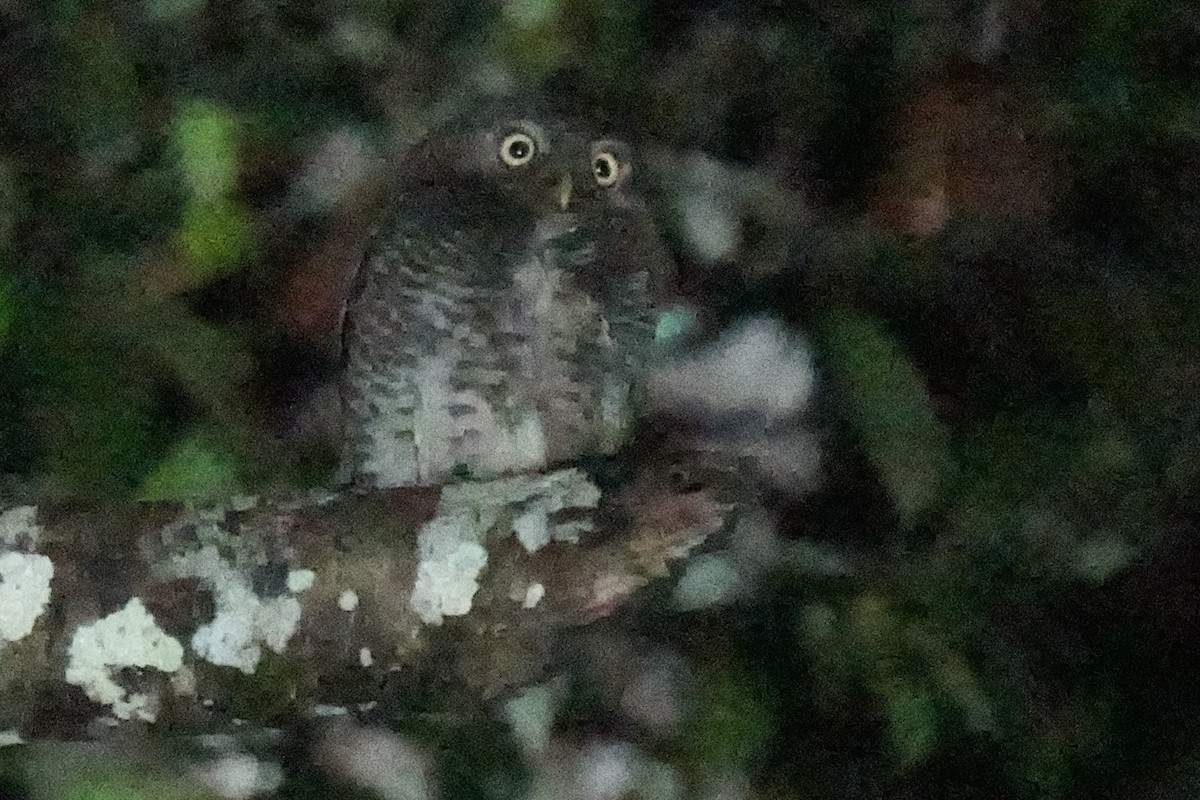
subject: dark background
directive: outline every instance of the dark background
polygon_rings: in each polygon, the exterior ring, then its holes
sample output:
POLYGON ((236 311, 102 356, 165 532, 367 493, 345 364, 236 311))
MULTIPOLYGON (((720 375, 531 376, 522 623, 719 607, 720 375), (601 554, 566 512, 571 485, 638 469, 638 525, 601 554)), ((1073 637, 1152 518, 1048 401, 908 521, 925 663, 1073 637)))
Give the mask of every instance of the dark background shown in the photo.
MULTIPOLYGON (((5 497, 174 500, 320 483, 328 478, 328 452, 288 440, 293 401, 326 373, 339 284, 353 264, 387 181, 387 161, 433 121, 481 90, 542 88, 583 117, 603 121, 640 147, 642 188, 682 267, 678 293, 717 330, 753 313, 779 316, 809 341, 821 381, 810 424, 822 448, 821 488, 788 501, 772 530, 783 550, 735 599, 680 611, 663 589, 603 634, 671 657, 681 678, 682 718, 653 731, 623 717, 582 669, 556 724, 561 737, 629 740, 699 797, 726 778, 753 796, 798 798, 1187 797, 1199 786, 1196 489, 1200 471, 1200 12, 1186 2, 665 2, 602 0, 278 2, 0 2, 0 463, 5 497)), ((477 777, 527 774, 515 749, 481 765, 444 744, 448 796, 521 797, 520 784, 477 777)), ((297 777, 281 790, 288 797, 315 791, 297 777)))

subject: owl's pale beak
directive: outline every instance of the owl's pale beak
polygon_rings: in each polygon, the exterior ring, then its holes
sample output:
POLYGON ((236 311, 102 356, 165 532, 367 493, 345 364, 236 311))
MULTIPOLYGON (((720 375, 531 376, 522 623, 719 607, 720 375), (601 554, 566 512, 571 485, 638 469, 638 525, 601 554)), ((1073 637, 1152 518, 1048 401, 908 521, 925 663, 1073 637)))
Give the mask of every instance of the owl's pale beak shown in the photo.
POLYGON ((567 211, 572 197, 573 189, 573 181, 570 173, 565 173, 560 180, 557 186, 557 199, 561 211, 567 211))

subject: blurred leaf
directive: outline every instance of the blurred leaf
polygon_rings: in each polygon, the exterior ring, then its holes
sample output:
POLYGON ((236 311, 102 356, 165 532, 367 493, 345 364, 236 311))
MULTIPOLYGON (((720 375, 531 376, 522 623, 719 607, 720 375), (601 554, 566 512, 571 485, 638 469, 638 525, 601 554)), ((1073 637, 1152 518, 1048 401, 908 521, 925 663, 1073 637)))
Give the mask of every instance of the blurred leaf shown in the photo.
POLYGON ((843 615, 828 603, 810 603, 799 612, 796 624, 811 665, 813 689, 818 706, 832 709, 845 700, 848 688, 858 680, 857 666, 859 654, 851 651, 854 646, 852 638, 846 635, 843 615))
POLYGON ((191 265, 190 285, 202 285, 238 266, 258 246, 254 228, 246 211, 230 197, 237 187, 239 167, 238 154, 238 124, 231 114, 208 101, 196 100, 186 104, 179 112, 174 123, 173 138, 179 155, 181 171, 193 198, 184 210, 177 241, 191 265))
POLYGON ((1127 565, 1159 535, 1146 510, 1153 501, 1150 487, 1157 479, 1143 462, 1141 446, 1112 414, 1095 401, 1084 407, 1031 406, 1012 414, 997 414, 961 440, 962 480, 949 516, 950 524, 945 541, 971 542, 975 554, 959 568, 971 571, 967 581, 978 586, 991 580, 1010 581, 1015 573, 1036 579, 1025 591, 1038 587, 1050 592, 1055 582, 1079 579, 1100 583, 1127 565))
POLYGON ((977 734, 995 730, 995 711, 991 700, 981 686, 978 678, 968 661, 959 653, 951 649, 947 644, 936 637, 923 632, 915 632, 916 643, 923 647, 932 678, 939 690, 946 695, 960 714, 967 730, 977 734))
POLYGON ((573 13, 565 14, 563 20, 571 38, 570 48, 584 69, 594 76, 597 83, 615 96, 632 99, 637 96, 631 91, 637 88, 625 79, 636 71, 638 59, 645 56, 647 43, 643 39, 646 6, 639 3, 631 3, 626 0, 587 0, 568 6, 573 13))
POLYGON ((569 44, 565 39, 559 23, 560 8, 557 0, 517 0, 504 4, 504 11, 494 31, 495 48, 507 64, 518 73, 526 77, 542 77, 562 64, 569 54, 569 44))
POLYGON ((1139 552, 1122 538, 1114 534, 1093 536, 1079 543, 1075 549, 1073 568, 1076 574, 1092 583, 1101 584, 1108 580, 1111 576, 1127 567, 1139 552))
POLYGON ((951 530, 988 539, 998 539, 1021 523, 1021 506, 1039 499, 1047 488, 1062 478, 1075 444, 1074 422, 1050 407, 1020 408, 1016 414, 998 414, 981 421, 977 429, 964 435, 958 450, 962 465, 962 484, 952 516, 955 522, 951 530))
POLYGON ((205 0, 142 0, 141 4, 147 17, 153 20, 163 22, 181 22, 197 14, 204 8, 205 0))
POLYGON ((887 735, 892 750, 903 765, 914 763, 927 758, 938 743, 938 712, 932 691, 928 688, 919 663, 909 652, 911 645, 907 622, 893 610, 887 597, 869 590, 856 598, 850 607, 850 618, 858 647, 857 658, 863 682, 881 704, 887 721, 887 735))
POLYGON ((685 793, 677 770, 667 764, 647 758, 635 759, 631 771, 631 786, 627 794, 640 800, 678 800, 690 796, 685 793))
POLYGON ((21 212, 19 190, 17 178, 11 165, 4 159, 0 157, 0 251, 4 248, 15 224, 21 212))
POLYGON ((121 780, 113 778, 96 779, 86 778, 73 784, 64 800, 149 800, 148 796, 130 786, 121 780))
POLYGON ((215 204, 230 194, 236 186, 238 171, 237 124, 229 113, 207 101, 197 100, 187 104, 180 110, 175 121, 173 134, 185 180, 199 206, 215 204))
POLYGON ((119 752, 111 748, 93 747, 78 744, 41 742, 29 746, 21 762, 23 783, 31 800, 214 800, 219 796, 190 775, 185 762, 167 750, 128 748, 119 752))
POLYGON ((1101 420, 1091 441, 1084 446, 1080 459, 1080 467, 1098 480, 1102 477, 1127 474, 1138 469, 1142 466, 1137 444, 1132 438, 1124 425, 1118 420, 1105 418, 1101 420))
POLYGON ((528 29, 544 27, 554 22, 558 14, 558 0, 513 0, 505 4, 505 17, 514 27, 528 29))
POLYGON ((873 657, 891 657, 895 652, 896 645, 900 639, 899 624, 888 599, 875 590, 867 590, 854 599, 849 610, 855 636, 863 650, 873 657))
POLYGON ((16 313, 16 298, 11 284, 11 280, 6 273, 0 271, 0 346, 6 338, 16 313))
POLYGON ((135 486, 159 445, 163 421, 157 412, 154 388, 147 375, 140 373, 125 351, 109 347, 104 340, 93 337, 96 332, 78 328, 79 320, 64 320, 60 323, 48 321, 48 329, 40 332, 25 355, 32 356, 37 381, 28 388, 29 407, 27 413, 44 455, 42 470, 65 482, 74 491, 121 497, 135 486))
POLYGON ((876 690, 883 701, 888 723, 888 739, 892 749, 903 765, 913 764, 928 758, 938 743, 938 718, 936 705, 932 696, 927 690, 919 689, 908 680, 899 676, 895 676, 890 680, 876 685, 876 690))
MULTIPOLYGON (((427 711, 406 720, 403 729, 404 734, 437 755, 439 779, 442 797, 469 800, 515 800, 528 797, 531 782, 530 767, 506 723, 495 717, 461 716, 457 713, 432 714, 427 711)), ((462 698, 453 696, 450 703, 462 698)), ((455 694, 442 692, 444 697, 455 694)))
POLYGON ((139 344, 151 352, 164 371, 177 381, 189 398, 219 416, 222 411, 230 411, 228 407, 251 375, 253 362, 243 343, 228 329, 197 318, 182 304, 166 303, 138 310, 131 334, 139 344))
POLYGON ((58 99, 80 149, 99 157, 102 163, 127 155, 132 143, 129 137, 134 133, 139 96, 137 80, 134 69, 117 28, 104 13, 92 13, 61 29, 67 36, 57 82, 58 99))
POLYGON ((194 285, 201 285, 235 268, 254 251, 257 242, 253 228, 247 216, 239 206, 229 201, 217 200, 212 202, 192 204, 186 208, 178 238, 184 252, 191 262, 194 285))
POLYGON ((829 316, 821 327, 822 343, 831 376, 839 386, 845 416, 851 422, 879 476, 893 498, 903 525, 912 526, 923 513, 938 503, 954 467, 948 433, 938 421, 922 377, 902 350, 869 318, 848 310, 829 316))
POLYGON ((698 315, 693 308, 682 305, 673 305, 662 310, 657 317, 654 337, 656 342, 661 346, 668 347, 685 339, 687 335, 695 331, 698 323, 698 315))
POLYGON ((701 676, 698 691, 692 706, 689 722, 685 727, 685 745, 693 757, 696 769, 702 774, 717 776, 736 774, 748 768, 774 735, 775 724, 769 709, 763 704, 754 675, 737 664, 727 661, 719 665, 711 667, 701 676))
POLYGON ((511 728, 513 737, 528 752, 541 752, 545 751, 551 739, 551 734, 556 712, 556 702, 554 693, 549 685, 543 684, 527 688, 504 704, 504 716, 511 728))
POLYGON ((701 554, 690 559, 675 587, 673 598, 675 607, 684 610, 691 610, 719 605, 731 601, 744 581, 728 558, 717 554, 701 554))
POLYGON ((139 493, 139 500, 153 502, 187 500, 218 500, 241 492, 236 461, 229 453, 204 435, 194 435, 177 444, 142 482, 139 493))

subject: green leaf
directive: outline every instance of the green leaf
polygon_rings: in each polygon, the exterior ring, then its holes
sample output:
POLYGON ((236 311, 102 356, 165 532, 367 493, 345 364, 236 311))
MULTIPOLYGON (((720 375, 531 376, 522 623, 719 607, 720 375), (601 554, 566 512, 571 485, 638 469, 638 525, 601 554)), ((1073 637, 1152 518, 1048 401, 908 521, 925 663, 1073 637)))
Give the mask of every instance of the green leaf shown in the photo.
POLYGON ((213 204, 225 197, 235 188, 238 170, 237 141, 237 123, 229 113, 206 101, 194 101, 184 106, 176 118, 173 133, 184 177, 196 201, 202 205, 213 204))
POLYGON ((954 468, 948 433, 937 419, 923 378, 902 350, 870 319, 854 312, 845 311, 831 315, 819 329, 831 378, 841 390, 842 413, 853 426, 881 480, 892 497, 904 526, 912 526, 920 515, 941 501, 944 487, 954 468))
POLYGON ((926 759, 937 744, 938 716, 935 701, 929 692, 917 688, 907 680, 899 679, 880 689, 888 721, 888 739, 893 751, 903 764, 912 764, 926 759))
POLYGON ((152 502, 182 500, 215 500, 239 493, 240 489, 237 466, 230 454, 206 437, 197 435, 178 443, 143 481, 139 495, 140 500, 152 502))
POLYGON ((192 198, 184 213, 177 240, 192 265, 192 283, 200 285, 231 270, 250 254, 257 243, 252 226, 245 211, 228 197, 236 188, 238 173, 238 123, 228 112, 206 101, 197 100, 185 105, 175 120, 173 135, 183 176, 192 198))
POLYGON ((504 13, 493 31, 495 49, 507 66, 523 76, 543 76, 560 66, 569 54, 569 42, 565 39, 560 20, 561 9, 557 0, 520 0, 505 5, 504 13))
POLYGON ((43 461, 39 469, 75 491, 91 495, 122 497, 137 485, 158 449, 163 423, 155 414, 155 391, 152 378, 143 371, 127 347, 117 347, 103 329, 74 308, 34 303, 22 309, 22 341, 18 354, 30 370, 26 393, 30 432, 43 461))
POLYGON ((67 800, 141 800, 147 796, 117 779, 105 777, 98 779, 88 776, 77 781, 71 788, 67 800))
POLYGON ((142 345, 152 354, 162 372, 169 374, 192 401, 217 415, 225 408, 235 404, 239 405, 238 389, 251 377, 253 362, 242 341, 228 328, 200 319, 182 304, 164 303, 140 308, 136 316, 136 325, 130 329, 130 346, 142 345))
POLYGON ((244 211, 232 202, 218 200, 213 202, 193 204, 186 209, 178 236, 179 243, 192 264, 192 277, 196 285, 202 284, 233 269, 252 253, 257 243, 252 226, 244 211))
POLYGON ((770 711, 761 700, 753 677, 739 664, 728 662, 708 670, 701 676, 699 690, 693 706, 691 719, 686 728, 686 745, 700 771, 715 775, 735 773, 746 768, 754 757, 759 754, 774 734, 775 726, 770 711))
POLYGON ((951 648, 937 637, 921 631, 914 631, 912 635, 925 655, 928 669, 937 688, 957 710, 966 729, 977 734, 994 730, 996 726, 996 715, 992 700, 984 690, 975 671, 965 657, 951 648))
POLYGON ((933 693, 924 674, 916 668, 919 664, 911 650, 910 625, 898 612, 887 597, 875 591, 868 591, 856 598, 849 607, 850 619, 857 647, 856 654, 865 686, 879 701, 887 721, 887 736, 892 750, 903 765, 924 760, 938 744, 938 710, 933 693))
POLYGON ((559 4, 553 0, 514 0, 505 5, 505 16, 515 27, 528 29, 542 27, 552 24, 555 20, 559 12, 559 4))
POLYGON ((857 669, 860 653, 856 650, 857 642, 845 622, 845 611, 826 602, 814 602, 807 605, 797 613, 795 624, 797 634, 810 662, 810 680, 817 705, 835 708, 845 702, 848 687, 859 678, 857 669))
POLYGON ((169 756, 152 764, 140 763, 135 759, 116 757, 111 752, 89 751, 77 748, 66 758, 62 749, 51 747, 32 749, 19 760, 21 783, 28 788, 28 797, 62 800, 214 800, 219 796, 181 768, 179 759, 169 756))

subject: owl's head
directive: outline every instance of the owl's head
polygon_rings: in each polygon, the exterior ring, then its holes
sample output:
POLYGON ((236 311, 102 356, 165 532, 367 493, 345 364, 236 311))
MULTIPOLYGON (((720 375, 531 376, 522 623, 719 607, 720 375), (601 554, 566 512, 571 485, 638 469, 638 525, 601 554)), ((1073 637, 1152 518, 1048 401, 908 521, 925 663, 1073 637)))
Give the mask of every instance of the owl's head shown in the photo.
POLYGON ((538 111, 508 106, 456 122, 432 134, 414 148, 405 165, 407 178, 429 186, 449 187, 458 202, 504 203, 536 216, 580 214, 631 207, 634 203, 630 179, 633 168, 631 148, 620 140, 589 133, 584 126, 538 111))

